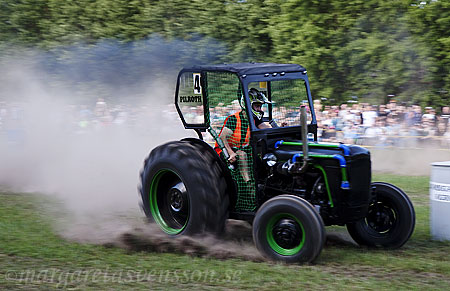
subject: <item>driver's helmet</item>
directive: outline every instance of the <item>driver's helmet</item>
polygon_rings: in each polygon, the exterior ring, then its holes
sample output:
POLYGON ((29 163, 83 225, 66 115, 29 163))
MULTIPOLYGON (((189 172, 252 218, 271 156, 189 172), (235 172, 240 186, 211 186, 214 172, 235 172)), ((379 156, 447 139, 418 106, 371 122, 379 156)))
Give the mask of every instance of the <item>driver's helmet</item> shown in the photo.
POLYGON ((262 111, 257 111, 253 108, 253 104, 256 103, 260 103, 262 106, 262 104, 271 103, 268 99, 264 94, 264 93, 254 88, 252 88, 248 91, 250 100, 252 106, 251 110, 255 117, 259 120, 261 120, 263 116, 264 112, 261 110, 262 111))

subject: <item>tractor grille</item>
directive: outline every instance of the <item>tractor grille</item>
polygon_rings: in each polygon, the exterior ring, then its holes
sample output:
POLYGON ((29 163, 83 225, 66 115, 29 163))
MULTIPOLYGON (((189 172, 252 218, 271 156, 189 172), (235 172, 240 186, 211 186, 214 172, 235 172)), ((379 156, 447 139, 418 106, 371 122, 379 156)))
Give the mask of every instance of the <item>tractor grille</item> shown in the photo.
POLYGON ((342 217, 346 222, 358 220, 366 216, 368 205, 371 198, 371 192, 370 188, 371 180, 371 167, 370 154, 361 154, 352 156, 347 161, 347 172, 350 185, 350 190, 342 191, 342 217))

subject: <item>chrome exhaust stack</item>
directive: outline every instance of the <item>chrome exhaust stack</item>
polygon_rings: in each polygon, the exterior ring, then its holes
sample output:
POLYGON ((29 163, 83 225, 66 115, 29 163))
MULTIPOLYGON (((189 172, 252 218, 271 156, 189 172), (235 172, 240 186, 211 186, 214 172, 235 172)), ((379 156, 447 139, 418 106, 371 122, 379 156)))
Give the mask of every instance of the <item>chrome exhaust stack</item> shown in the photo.
POLYGON ((300 115, 301 133, 302 145, 303 159, 303 163, 299 171, 301 173, 305 171, 307 167, 309 155, 308 140, 308 132, 307 119, 306 106, 301 106, 300 111, 300 115))

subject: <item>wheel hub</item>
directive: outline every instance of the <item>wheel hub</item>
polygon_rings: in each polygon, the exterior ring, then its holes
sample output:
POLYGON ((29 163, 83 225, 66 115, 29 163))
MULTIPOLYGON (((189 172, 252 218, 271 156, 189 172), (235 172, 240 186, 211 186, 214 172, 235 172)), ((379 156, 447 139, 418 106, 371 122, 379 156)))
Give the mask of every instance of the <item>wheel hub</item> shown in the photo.
POLYGON ((173 189, 171 189, 170 194, 170 201, 171 209, 176 212, 180 211, 181 210, 183 205, 183 201, 181 193, 177 190, 173 189))
POLYGON ((154 176, 150 186, 150 208, 152 216, 164 232, 171 234, 180 234, 185 228, 189 219, 190 211, 189 213, 190 207, 189 195, 185 186, 179 175, 169 169, 160 169, 154 176))
POLYGON ((184 204, 186 197, 186 191, 185 187, 183 183, 179 183, 169 189, 168 193, 171 211, 178 212, 182 210, 185 203, 184 204))
POLYGON ((373 229, 381 233, 389 231, 395 223, 396 219, 395 215, 392 209, 381 203, 378 203, 372 207, 369 211, 367 218, 368 225, 373 229))
POLYGON ((273 230, 273 235, 275 240, 277 244, 283 248, 288 249, 294 248, 300 244, 301 238, 301 229, 295 221, 291 219, 281 219, 274 225, 273 230))

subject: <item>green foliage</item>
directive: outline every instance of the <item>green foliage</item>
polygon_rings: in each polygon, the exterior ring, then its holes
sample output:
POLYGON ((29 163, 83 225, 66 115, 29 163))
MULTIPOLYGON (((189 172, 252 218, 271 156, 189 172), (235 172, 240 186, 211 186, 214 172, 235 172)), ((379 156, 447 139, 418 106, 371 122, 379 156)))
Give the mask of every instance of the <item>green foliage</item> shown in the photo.
POLYGON ((377 103, 386 102, 388 95, 395 95, 397 100, 426 105, 448 105, 450 94, 450 2, 439 0, 420 1, 416 0, 383 1, 377 0, 322 1, 316 0, 174 0, 168 1, 120 0, 116 1, 98 0, 80 0, 68 1, 50 0, 22 1, 0 0, 0 40, 4 43, 49 49, 80 43, 95 44, 104 39, 114 39, 124 42, 147 39, 156 34, 168 40, 193 40, 198 42, 201 53, 206 54, 209 42, 202 42, 201 37, 213 38, 228 45, 228 54, 216 61, 238 62, 242 61, 289 62, 298 63, 308 68, 313 96, 332 98, 336 102, 345 102, 351 96, 358 96, 359 100, 377 103))

